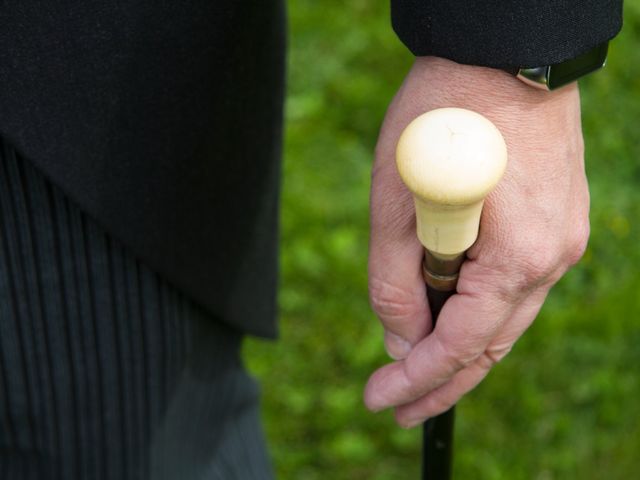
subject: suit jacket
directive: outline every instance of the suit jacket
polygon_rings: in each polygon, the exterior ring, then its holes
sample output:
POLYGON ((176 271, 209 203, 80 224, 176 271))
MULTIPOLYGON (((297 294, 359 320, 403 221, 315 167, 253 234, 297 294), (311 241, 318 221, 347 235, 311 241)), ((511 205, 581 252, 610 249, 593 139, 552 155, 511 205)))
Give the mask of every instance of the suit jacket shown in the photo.
POLYGON ((277 279, 277 232, 285 42, 284 6, 282 0, 188 0, 177 2, 150 0, 59 0, 48 2, 29 0, 7 0, 0 3, 0 134, 112 234, 143 260, 215 316, 243 330, 265 336, 275 336, 275 291, 277 279))
POLYGON ((622 25, 622 0, 391 0, 393 27, 402 41, 417 56, 432 55, 447 58, 463 64, 477 65, 502 68, 507 67, 534 67, 559 63, 576 57, 617 34, 622 25))
MULTIPOLYGON (((140 258, 218 318, 248 333, 275 336, 275 293, 277 281, 277 236, 285 41, 284 0, 186 0, 178 3, 153 0, 58 0, 49 3, 32 0, 6 0, 0 4, 0 135, 49 177, 112 235, 120 240, 140 258)), ((490 66, 547 64, 569 58, 614 35, 621 26, 621 0, 454 0, 448 1, 392 0, 393 27, 415 55, 439 55, 464 63, 490 66)))

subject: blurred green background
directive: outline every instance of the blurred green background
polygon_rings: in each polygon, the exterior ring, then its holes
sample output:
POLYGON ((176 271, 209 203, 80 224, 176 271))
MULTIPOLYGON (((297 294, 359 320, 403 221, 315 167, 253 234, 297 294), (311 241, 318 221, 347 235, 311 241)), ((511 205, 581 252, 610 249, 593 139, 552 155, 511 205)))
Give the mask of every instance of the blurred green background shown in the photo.
MULTIPOLYGON (((245 359, 263 385, 263 417, 279 479, 418 479, 420 449, 419 430, 400 430, 389 412, 371 414, 362 406, 362 389, 370 373, 387 361, 382 342, 382 331, 368 305, 366 274, 369 174, 377 132, 387 105, 413 60, 391 30, 387 1, 296 0, 290 3, 290 39, 282 227, 280 311, 281 339, 277 344, 252 339, 245 344, 245 359)), ((456 430, 455 477, 469 479, 640 479, 640 71, 640 1, 626 1, 624 30, 612 44, 607 69, 581 82, 586 156, 592 196, 590 245, 584 258, 553 290, 536 322, 480 386, 459 403, 456 430)))

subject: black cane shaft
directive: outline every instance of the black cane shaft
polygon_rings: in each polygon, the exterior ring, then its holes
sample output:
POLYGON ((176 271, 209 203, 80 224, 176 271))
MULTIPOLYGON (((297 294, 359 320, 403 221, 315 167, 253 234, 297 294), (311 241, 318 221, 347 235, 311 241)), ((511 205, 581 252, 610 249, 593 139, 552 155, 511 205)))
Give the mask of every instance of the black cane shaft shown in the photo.
MULTIPOLYGON (((455 416, 455 407, 453 407, 442 414, 428 420, 423 427, 422 480, 447 480, 451 478, 454 422, 455 416)), ((456 290, 442 291, 427 287, 427 294, 434 326, 441 309, 447 299, 454 294, 456 290)))
POLYGON ((454 294, 457 292, 455 290, 443 291, 428 287, 427 290, 427 295, 430 309, 434 325, 434 327, 441 310, 446 301, 454 294))
MULTIPOLYGON (((451 479, 453 449, 453 439, 455 412, 455 406, 447 411, 435 417, 429 419, 423 426, 422 480, 447 480, 451 479)), ((427 295, 434 328, 441 310, 448 299, 455 294, 459 269, 464 259, 464 254, 444 260, 433 255, 425 249, 425 259, 423 263, 423 276, 427 286, 427 295)))
POLYGON ((453 447, 453 438, 455 414, 455 407, 452 408, 440 415, 432 418, 425 422, 423 428, 423 470, 422 480, 448 480, 451 478, 453 447))

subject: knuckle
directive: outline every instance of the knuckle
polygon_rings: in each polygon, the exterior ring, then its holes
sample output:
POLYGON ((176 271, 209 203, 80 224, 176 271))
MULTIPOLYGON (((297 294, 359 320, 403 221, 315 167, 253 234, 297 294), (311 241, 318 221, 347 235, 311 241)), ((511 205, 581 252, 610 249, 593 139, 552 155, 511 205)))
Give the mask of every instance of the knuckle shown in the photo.
POLYGON ((510 265, 504 268, 502 281, 496 287, 503 301, 511 303, 518 302, 522 297, 527 295, 540 286, 553 281, 562 261, 562 255, 556 242, 540 243, 523 242, 516 251, 509 256, 512 260, 510 265))
POLYGON ((548 248, 537 248, 530 252, 530 256, 522 263, 522 275, 520 278, 519 290, 527 293, 538 287, 552 277, 559 263, 559 256, 556 251, 550 244, 548 248))
POLYGON ((416 302, 412 293, 402 288, 396 286, 378 277, 372 277, 369 282, 369 294, 370 304, 374 312, 384 321, 404 320, 418 314, 419 307, 416 302))
POLYGON ((507 354, 511 351, 512 347, 511 345, 506 345, 502 346, 492 346, 488 347, 478 359, 480 366, 486 370, 488 370, 505 358, 507 354))
POLYGON ((440 351, 439 353, 444 362, 450 367, 450 371, 453 373, 457 372, 471 365, 482 352, 475 348, 470 341, 466 342, 450 342, 444 343, 440 341, 438 343, 440 351))
POLYGON ((589 224, 588 218, 579 222, 577 227, 573 229, 570 235, 568 245, 566 256, 566 259, 568 266, 576 265, 583 256, 586 251, 590 234, 590 224, 589 224))
POLYGON ((464 280, 465 288, 471 292, 490 292, 502 305, 512 305, 517 303, 524 297, 540 286, 551 280, 561 262, 562 256, 559 252, 559 248, 554 244, 544 244, 524 241, 505 250, 501 259, 484 259, 476 264, 473 275, 467 275, 464 280))
POLYGON ((587 247, 590 229, 588 219, 581 221, 575 226, 569 230, 563 241, 558 239, 535 245, 529 243, 516 254, 515 267, 517 271, 511 274, 512 281, 506 283, 511 294, 527 294, 539 287, 556 283, 571 265, 575 265, 583 256, 587 247))

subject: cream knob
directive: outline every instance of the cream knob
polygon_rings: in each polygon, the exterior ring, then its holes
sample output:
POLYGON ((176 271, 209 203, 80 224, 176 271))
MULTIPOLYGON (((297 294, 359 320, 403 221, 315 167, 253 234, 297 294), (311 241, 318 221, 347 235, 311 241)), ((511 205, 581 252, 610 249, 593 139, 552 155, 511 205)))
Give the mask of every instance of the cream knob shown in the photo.
POLYGON ((436 256, 444 258, 460 255, 474 243, 477 237, 482 207, 486 196, 494 189, 505 171, 507 159, 507 149, 503 137, 495 125, 480 114, 462 108, 441 108, 420 115, 407 126, 400 137, 396 152, 397 168, 402 179, 414 196, 416 212, 418 237, 423 246, 436 256))

